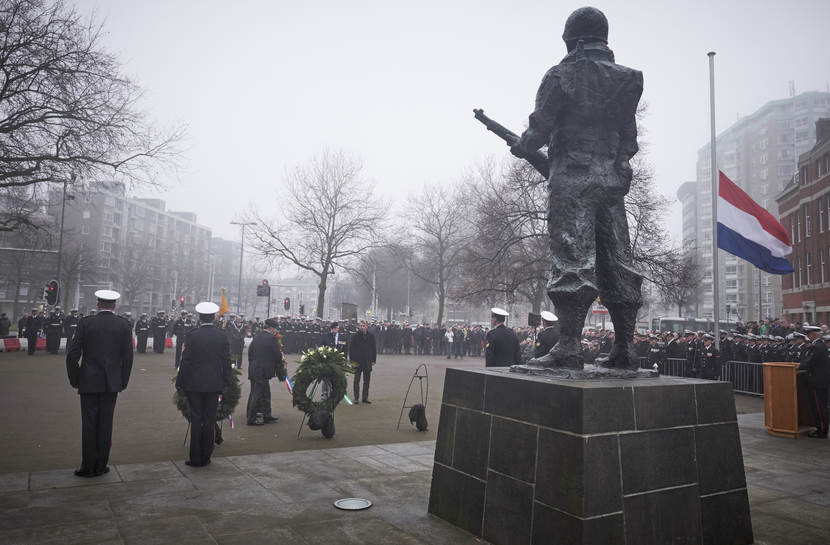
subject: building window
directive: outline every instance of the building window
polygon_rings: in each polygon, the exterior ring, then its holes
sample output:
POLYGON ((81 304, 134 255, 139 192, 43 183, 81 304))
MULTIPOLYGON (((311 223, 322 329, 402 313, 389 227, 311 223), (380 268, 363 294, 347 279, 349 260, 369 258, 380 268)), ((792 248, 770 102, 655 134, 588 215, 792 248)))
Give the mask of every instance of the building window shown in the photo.
POLYGON ((104 217, 104 221, 110 223, 112 223, 114 219, 114 217, 113 213, 109 212, 105 212, 104 217))
POLYGON ((84 210, 82 214, 82 218, 85 219, 89 219, 91 216, 89 210, 84 210))
POLYGON ((107 237, 112 237, 113 235, 113 228, 109 226, 104 226, 103 229, 103 235, 107 237))
POLYGON ((795 216, 796 222, 796 242, 800 242, 801 240, 801 219, 798 213, 797 212, 795 216))
POLYGON ((812 228, 811 221, 810 209, 809 204, 804 204, 802 207, 805 224, 805 238, 810 237, 812 228))
POLYGON ((818 205, 819 227, 819 231, 820 233, 824 232, 824 197, 820 197, 818 201, 818 205))
POLYGON ((809 286, 812 282, 812 266, 811 253, 807 251, 806 256, 806 284, 809 286))
POLYGON ((797 274, 795 278, 795 287, 798 288, 801 286, 802 282, 802 271, 801 260, 800 256, 797 260, 797 274))
POLYGON ((81 229, 81 234, 84 235, 88 235, 90 232, 89 226, 86 224, 82 224, 81 229))
POLYGON ((825 281, 825 255, 824 250, 822 247, 820 250, 820 282, 823 284, 825 281))

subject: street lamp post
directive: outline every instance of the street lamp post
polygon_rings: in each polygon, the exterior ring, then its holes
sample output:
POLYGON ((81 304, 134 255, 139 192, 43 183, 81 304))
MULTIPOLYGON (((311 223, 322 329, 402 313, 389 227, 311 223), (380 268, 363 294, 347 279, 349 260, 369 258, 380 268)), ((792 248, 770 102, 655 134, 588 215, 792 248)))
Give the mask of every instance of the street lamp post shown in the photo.
MULTIPOLYGON (((64 229, 65 207, 67 196, 67 186, 68 180, 64 179, 62 193, 62 204, 60 225, 59 238, 59 243, 57 255, 57 270, 56 279, 58 283, 58 291, 56 304, 60 304, 63 296, 63 286, 61 281, 62 265, 62 252, 64 229)), ((72 178, 73 183, 75 179, 75 175, 74 174, 72 178)))
POLYGON ((237 316, 240 312, 241 300, 241 291, 242 277, 243 265, 244 243, 245 226, 254 225, 254 222, 238 222, 232 221, 231 224, 241 226, 241 239, 240 250, 239 271, 238 284, 237 297, 236 310, 237 316))

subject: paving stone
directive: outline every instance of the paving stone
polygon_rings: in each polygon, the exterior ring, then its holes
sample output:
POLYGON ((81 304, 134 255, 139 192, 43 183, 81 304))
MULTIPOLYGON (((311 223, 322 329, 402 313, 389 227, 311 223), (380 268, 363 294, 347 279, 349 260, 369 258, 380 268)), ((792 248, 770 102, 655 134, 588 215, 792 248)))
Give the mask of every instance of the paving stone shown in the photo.
POLYGON ((24 491, 28 490, 29 480, 29 472, 18 472, 16 473, 12 473, 0 474, 0 494, 8 494, 8 493, 24 491))
POLYGON ((131 464, 117 465, 116 468, 123 481, 153 480, 162 479, 180 478, 184 475, 173 462, 162 462, 160 463, 136 464, 131 464))
POLYGON ((106 543, 110 541, 120 543, 120 537, 114 521, 110 519, 79 522, 65 524, 40 526, 31 528, 21 528, 0 532, 0 543, 10 545, 36 543, 42 545, 52 545, 79 544, 83 543, 96 544, 106 543))
POLYGON ((409 456, 426 455, 430 456, 434 454, 434 448, 429 448, 419 444, 413 443, 394 443, 396 444, 378 445, 381 449, 398 455, 407 457, 409 456))
POLYGON ((122 481, 115 466, 110 466, 112 470, 108 473, 97 477, 88 478, 75 476, 72 469, 66 470, 54 470, 35 472, 30 473, 30 490, 39 490, 44 489, 89 486, 95 486, 122 481))
POLYGON ((310 545, 328 545, 332 543, 358 545, 432 545, 377 517, 355 517, 347 520, 322 522, 317 524, 298 526, 294 528, 310 545))
POLYGON ((274 528, 272 529, 259 529, 242 533, 230 534, 218 536, 214 536, 215 541, 220 545, 272 545, 276 544, 283 545, 307 545, 308 541, 292 529, 288 528, 274 528))
POLYGON ((181 545, 213 543, 214 541, 198 517, 194 516, 181 516, 177 517, 144 519, 119 523, 118 530, 127 543, 135 542, 144 545, 164 545, 173 543, 181 545))
POLYGON ((81 521, 111 520, 113 515, 109 508, 108 501, 104 499, 91 499, 85 502, 71 503, 56 502, 51 498, 33 498, 29 497, 29 501, 17 508, 5 509, 0 513, 0 531, 5 531, 24 528, 33 528, 74 523, 81 521))

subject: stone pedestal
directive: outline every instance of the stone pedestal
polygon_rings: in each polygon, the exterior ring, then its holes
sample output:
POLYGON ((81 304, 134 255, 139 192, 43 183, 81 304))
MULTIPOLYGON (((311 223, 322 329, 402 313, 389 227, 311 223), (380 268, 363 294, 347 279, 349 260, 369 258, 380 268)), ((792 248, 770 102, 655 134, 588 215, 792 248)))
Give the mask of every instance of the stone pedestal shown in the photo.
POLYGON ((654 545, 677 544, 749 544, 753 541, 744 469, 732 389, 729 383, 666 377, 652 379, 579 381, 535 377, 491 369, 448 369, 446 374, 428 511, 497 545, 600 544, 654 545))

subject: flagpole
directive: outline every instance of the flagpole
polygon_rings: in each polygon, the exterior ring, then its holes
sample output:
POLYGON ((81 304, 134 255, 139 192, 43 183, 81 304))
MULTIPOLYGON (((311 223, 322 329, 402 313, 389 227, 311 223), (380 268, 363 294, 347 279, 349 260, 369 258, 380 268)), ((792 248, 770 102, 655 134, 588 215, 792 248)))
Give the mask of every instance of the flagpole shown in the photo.
POLYGON ((710 118, 711 140, 710 144, 711 158, 711 186, 712 208, 712 278, 713 300, 714 342, 716 349, 720 348, 719 320, 720 312, 718 250, 717 226, 718 222, 717 212, 719 171, 717 167, 716 140, 715 109, 714 64, 715 51, 708 52, 709 62, 710 84, 710 118))

